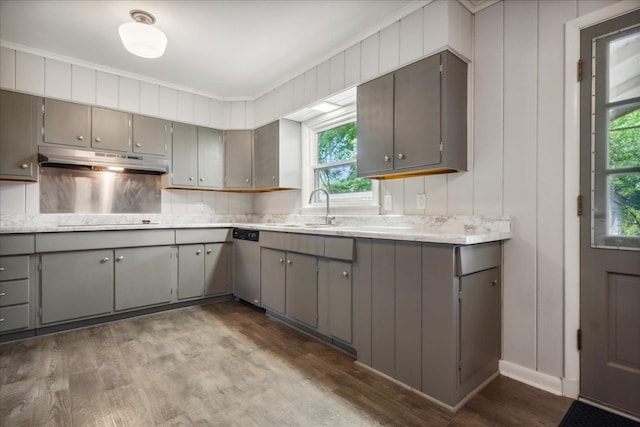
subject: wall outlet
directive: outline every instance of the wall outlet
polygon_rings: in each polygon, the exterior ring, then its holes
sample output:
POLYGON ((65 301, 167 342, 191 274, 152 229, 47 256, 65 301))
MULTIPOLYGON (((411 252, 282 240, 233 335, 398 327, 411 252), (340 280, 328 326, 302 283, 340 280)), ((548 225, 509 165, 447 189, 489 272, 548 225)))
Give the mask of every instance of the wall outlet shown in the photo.
POLYGON ((393 208, 392 200, 392 196, 390 195, 385 195, 384 198, 383 209, 386 211, 391 211, 393 208))
POLYGON ((422 193, 423 194, 417 194, 416 199, 416 208, 419 210, 424 210, 426 207, 426 194, 422 193))

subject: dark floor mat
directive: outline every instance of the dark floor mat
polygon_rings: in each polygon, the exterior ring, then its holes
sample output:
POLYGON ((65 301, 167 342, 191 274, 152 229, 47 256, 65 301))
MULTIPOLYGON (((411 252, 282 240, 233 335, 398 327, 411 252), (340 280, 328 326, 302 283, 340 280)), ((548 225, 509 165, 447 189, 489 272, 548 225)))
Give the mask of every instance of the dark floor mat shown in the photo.
POLYGON ((574 401, 560 423, 558 427, 639 427, 640 423, 634 421, 587 404, 578 401, 574 401))

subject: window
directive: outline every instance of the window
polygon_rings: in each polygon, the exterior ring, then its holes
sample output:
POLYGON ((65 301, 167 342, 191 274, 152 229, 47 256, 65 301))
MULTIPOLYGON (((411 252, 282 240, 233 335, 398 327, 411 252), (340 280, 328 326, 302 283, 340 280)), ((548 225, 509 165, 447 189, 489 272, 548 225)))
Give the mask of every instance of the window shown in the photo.
MULTIPOLYGON (((303 163, 307 165, 306 176, 306 185, 303 189, 303 198, 315 188, 323 188, 329 193, 332 207, 337 209, 371 207, 377 209, 378 205, 374 201, 377 194, 377 182, 367 179, 357 177, 357 128, 355 108, 355 104, 339 109, 304 122, 303 127, 306 131, 306 157, 308 161, 303 163)), ((308 207, 312 208, 315 204, 324 205, 325 197, 323 193, 317 192, 308 207)), ((374 213, 372 210, 365 213, 374 213)))

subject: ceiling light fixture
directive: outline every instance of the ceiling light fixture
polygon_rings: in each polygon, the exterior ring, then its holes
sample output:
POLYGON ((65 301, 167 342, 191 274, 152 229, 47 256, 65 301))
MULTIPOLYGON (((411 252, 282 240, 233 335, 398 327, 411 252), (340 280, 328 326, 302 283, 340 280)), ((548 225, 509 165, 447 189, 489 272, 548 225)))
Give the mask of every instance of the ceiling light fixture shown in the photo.
POLYGON ((157 58, 163 56, 167 43, 167 37, 162 31, 152 25, 156 22, 155 17, 149 13, 145 11, 135 9, 130 11, 130 15, 135 22, 130 22, 122 24, 119 28, 119 34, 123 44, 126 49, 133 54, 145 58, 157 58))
POLYGON ((309 107, 312 109, 321 112, 328 112, 336 110, 340 108, 340 106, 335 104, 324 101, 309 107))

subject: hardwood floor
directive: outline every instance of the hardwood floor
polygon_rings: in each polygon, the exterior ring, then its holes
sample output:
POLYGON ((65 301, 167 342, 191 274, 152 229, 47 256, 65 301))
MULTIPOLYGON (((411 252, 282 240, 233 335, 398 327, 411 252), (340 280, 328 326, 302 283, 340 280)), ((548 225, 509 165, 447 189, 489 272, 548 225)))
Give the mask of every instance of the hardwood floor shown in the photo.
POLYGON ((557 425, 571 403, 570 399, 555 396, 503 377, 498 377, 455 415, 417 395, 354 364, 351 357, 238 303, 232 301, 171 311, 53 335, 0 345, 0 426, 145 426, 158 425, 245 426, 359 426, 382 425, 414 426, 557 425))

